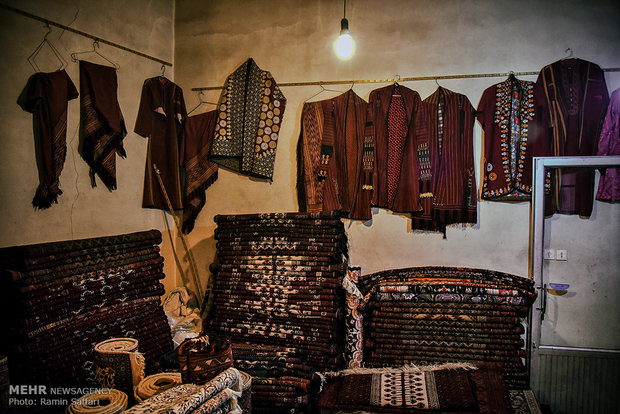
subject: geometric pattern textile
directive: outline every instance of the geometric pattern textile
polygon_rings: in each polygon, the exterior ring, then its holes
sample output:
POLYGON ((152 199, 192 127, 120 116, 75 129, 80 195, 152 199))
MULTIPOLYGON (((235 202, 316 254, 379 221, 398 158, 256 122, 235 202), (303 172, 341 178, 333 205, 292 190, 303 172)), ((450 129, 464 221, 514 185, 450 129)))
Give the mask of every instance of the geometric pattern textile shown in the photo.
POLYGON ((501 367, 504 380, 510 389, 528 389, 527 371, 522 361, 526 354, 521 337, 523 330, 521 319, 527 315, 536 295, 533 284, 531 280, 500 272, 481 269, 428 266, 388 270, 359 277, 358 287, 364 297, 359 307, 364 317, 364 363, 366 367, 396 366, 413 363, 422 365, 446 362, 497 363, 501 367))
MULTIPOLYGON (((163 277, 163 259, 160 254, 161 232, 153 230, 119 235, 12 247, 0 249, 0 309, 6 316, 0 346, 7 353, 12 380, 18 383, 76 387, 97 386, 94 346, 111 338, 123 338, 139 344, 147 369, 155 370, 162 355, 172 350, 171 331, 159 299, 165 291, 160 281, 163 277)), ((130 356, 125 373, 130 383, 137 385, 140 374, 138 353, 133 351, 121 354, 130 356)), ((101 367, 102 379, 106 374, 105 367, 101 367)))
POLYGON ((307 411, 309 403, 309 383, 315 371, 339 369, 343 363, 344 321, 344 293, 341 287, 345 269, 343 261, 347 254, 346 236, 343 224, 337 211, 316 213, 265 213, 215 216, 216 227, 215 234, 218 250, 216 262, 210 267, 215 276, 213 291, 214 309, 205 329, 207 334, 226 336, 231 340, 235 367, 253 376, 251 401, 253 412, 288 412, 292 409, 307 411))
POLYGON ((268 179, 272 179, 280 129, 286 103, 286 99, 270 73, 260 69, 253 59, 249 58, 228 77, 224 86, 218 107, 218 122, 215 127, 211 158, 214 162, 245 175, 268 179))
POLYGON ((347 370, 335 373, 326 373, 325 378, 316 397, 316 407, 322 410, 345 410, 340 412, 406 413, 451 412, 507 414, 513 413, 510 403, 509 396, 498 369, 492 365, 482 365, 478 367, 456 364, 448 364, 433 366, 406 366, 399 368, 365 369, 347 370))

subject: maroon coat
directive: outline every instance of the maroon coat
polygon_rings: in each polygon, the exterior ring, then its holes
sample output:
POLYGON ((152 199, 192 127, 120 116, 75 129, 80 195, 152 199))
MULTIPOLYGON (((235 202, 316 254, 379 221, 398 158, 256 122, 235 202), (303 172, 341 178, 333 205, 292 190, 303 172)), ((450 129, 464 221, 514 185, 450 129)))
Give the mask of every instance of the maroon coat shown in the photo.
POLYGON ((56 203, 58 196, 62 194, 59 181, 66 157, 66 137, 68 101, 78 97, 77 89, 64 69, 53 73, 45 73, 39 72, 32 75, 18 99, 18 103, 24 110, 33 114, 33 127, 38 168, 39 172, 39 184, 36 190, 32 203, 35 209, 45 209, 56 203))
POLYGON ((426 140, 426 123, 419 117, 422 104, 419 93, 396 83, 395 84, 374 90, 370 93, 366 129, 366 141, 373 143, 374 159, 372 182, 372 188, 366 177, 365 183, 368 190, 372 190, 372 206, 387 208, 397 212, 409 212, 416 213, 422 209, 419 197, 419 170, 416 146, 416 140, 426 140))
MULTIPOLYGON (((544 92, 546 97, 552 131, 552 156, 596 156, 602 121, 609 101, 609 95, 602 69, 596 64, 579 59, 564 59, 546 66, 540 71, 537 82, 544 92)), ((563 214, 578 214, 583 217, 589 217, 592 210, 594 194, 594 170, 582 168, 563 168, 555 170, 552 184, 554 211, 563 214)))
MULTIPOLYGON (((526 200, 531 198, 533 156, 549 156, 551 151, 549 138, 548 115, 544 93, 536 87, 534 82, 518 80, 513 75, 504 81, 488 88, 484 91, 479 103, 476 116, 483 130, 482 189, 481 195, 483 199, 494 200, 526 200)), ((547 179, 545 186, 549 190, 551 179, 547 179)))
POLYGON ((180 151, 183 134, 183 125, 187 117, 187 113, 181 88, 166 78, 160 77, 153 77, 145 80, 143 85, 141 99, 134 131, 141 136, 149 138, 145 171, 143 199, 142 208, 156 208, 165 210, 169 208, 153 167, 153 163, 159 168, 166 192, 174 210, 183 208, 180 174, 180 151))
POLYGON ((473 129, 475 110, 466 96, 440 87, 435 92, 423 101, 429 138, 425 141, 418 139, 417 146, 420 170, 420 194, 423 210, 420 214, 413 216, 413 228, 445 232, 446 225, 457 223, 477 223, 477 194, 474 169, 473 143, 473 129))
POLYGON ((298 147, 298 179, 297 186, 300 211, 341 211, 346 217, 357 219, 370 219, 370 191, 362 191, 362 161, 364 145, 364 129, 366 121, 366 112, 367 102, 350 90, 340 95, 324 101, 305 103, 302 112, 302 125, 298 147))

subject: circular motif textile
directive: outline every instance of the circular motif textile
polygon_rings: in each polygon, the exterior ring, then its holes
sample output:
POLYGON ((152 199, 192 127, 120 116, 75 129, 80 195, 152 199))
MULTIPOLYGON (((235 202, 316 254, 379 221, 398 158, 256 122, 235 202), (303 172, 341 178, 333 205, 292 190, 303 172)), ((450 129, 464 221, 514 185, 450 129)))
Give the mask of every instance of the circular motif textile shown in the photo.
POLYGON ((122 412, 127 408, 128 402, 128 398, 127 394, 116 389, 107 389, 100 392, 87 394, 77 399, 67 408, 66 412, 69 414, 113 414, 122 412))
POLYGON ((261 70, 254 61, 250 58, 230 75, 226 81, 226 87, 220 98, 219 113, 220 122, 216 125, 213 145, 211 149, 211 160, 227 168, 248 175, 272 179, 277 141, 273 139, 273 133, 279 131, 286 102, 286 99, 268 71, 261 70), (264 129, 269 126, 272 131, 264 129))

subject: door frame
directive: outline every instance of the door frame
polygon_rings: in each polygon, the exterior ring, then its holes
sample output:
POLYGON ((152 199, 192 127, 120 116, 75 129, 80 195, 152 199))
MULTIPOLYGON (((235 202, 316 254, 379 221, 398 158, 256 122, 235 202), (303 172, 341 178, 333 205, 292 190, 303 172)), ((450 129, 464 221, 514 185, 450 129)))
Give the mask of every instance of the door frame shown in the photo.
POLYGON ((541 326, 544 316, 546 297, 546 285, 543 273, 544 233, 544 223, 545 219, 544 210, 544 185, 546 169, 566 167, 599 168, 620 167, 620 156, 576 156, 574 157, 534 157, 532 184, 532 198, 530 210, 530 241, 529 245, 530 269, 530 277, 534 282, 537 296, 531 308, 531 314, 527 338, 528 350, 528 370, 532 365, 531 360, 537 357, 537 350, 580 351, 611 353, 616 353, 620 355, 620 351, 614 350, 559 346, 541 344, 541 326))

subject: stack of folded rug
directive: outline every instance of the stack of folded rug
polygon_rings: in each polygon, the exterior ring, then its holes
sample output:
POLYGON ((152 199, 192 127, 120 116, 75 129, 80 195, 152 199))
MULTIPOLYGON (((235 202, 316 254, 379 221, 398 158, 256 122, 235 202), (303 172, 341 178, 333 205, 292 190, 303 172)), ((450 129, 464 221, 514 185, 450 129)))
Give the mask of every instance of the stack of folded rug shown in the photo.
POLYGON ((93 348, 98 343, 114 337, 130 337, 138 340, 140 352, 144 355, 147 367, 155 369, 160 356, 172 349, 170 330, 160 302, 164 289, 160 281, 163 277, 163 258, 160 254, 161 233, 156 230, 121 235, 6 248, 0 250, 0 301, 4 318, 2 341, 2 350, 8 354, 12 380, 17 383, 33 383, 54 386, 96 386, 93 348))
POLYGON ((504 380, 509 389, 528 389, 528 377, 523 360, 525 356, 522 318, 526 316, 536 294, 531 280, 499 272, 478 269, 443 267, 415 267, 380 272, 359 277, 359 289, 365 295, 361 305, 364 311, 364 361, 366 367, 398 366, 406 363, 423 364, 453 361, 498 363, 502 368, 504 380))
POLYGON ((253 408, 256 412, 307 407, 307 386, 314 370, 336 370, 342 363, 343 322, 342 311, 344 296, 341 287, 345 266, 343 262, 347 255, 347 242, 343 224, 337 213, 274 213, 224 216, 214 217, 218 226, 215 232, 218 250, 217 263, 211 266, 215 275, 213 316, 207 327, 208 331, 229 336, 232 340, 235 365, 254 376, 253 408))
POLYGON ((306 412, 309 404, 309 393, 311 378, 316 369, 305 362, 304 352, 297 348, 291 348, 262 344, 258 346, 251 344, 233 343, 235 366, 253 376, 252 395, 253 408, 255 412, 289 412, 292 408, 299 412, 306 412))

